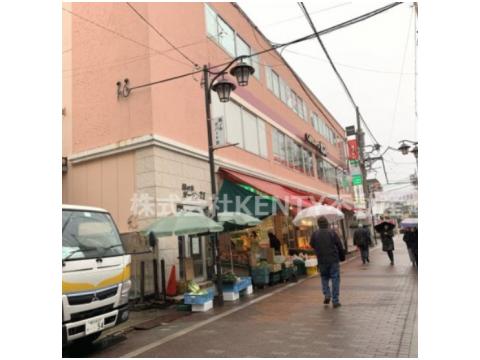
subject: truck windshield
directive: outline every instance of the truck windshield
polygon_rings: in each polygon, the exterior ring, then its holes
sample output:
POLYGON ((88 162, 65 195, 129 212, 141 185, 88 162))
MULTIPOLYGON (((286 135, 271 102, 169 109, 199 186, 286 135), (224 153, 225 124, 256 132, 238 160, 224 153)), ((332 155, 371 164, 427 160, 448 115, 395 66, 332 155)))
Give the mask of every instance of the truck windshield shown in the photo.
POLYGON ((123 255, 124 251, 117 229, 109 214, 105 213, 88 211, 66 210, 62 210, 62 259, 66 260, 83 259, 123 255))

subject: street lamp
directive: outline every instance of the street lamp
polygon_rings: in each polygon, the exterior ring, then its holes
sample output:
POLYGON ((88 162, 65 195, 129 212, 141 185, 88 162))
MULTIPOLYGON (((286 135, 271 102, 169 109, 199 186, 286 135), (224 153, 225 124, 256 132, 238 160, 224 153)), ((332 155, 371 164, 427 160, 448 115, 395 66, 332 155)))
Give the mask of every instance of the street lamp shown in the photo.
POLYGON ((397 149, 402 152, 403 155, 407 155, 410 152, 415 156, 415 157, 418 169, 418 142, 416 142, 408 140, 403 140, 399 141, 401 144, 401 146, 397 149), (410 146, 406 144, 407 142, 412 144, 415 147, 410 151, 409 151, 410 147, 410 146))
MULTIPOLYGON (((212 137, 211 114, 211 90, 216 91, 221 102, 229 102, 231 91, 235 90, 236 86, 225 78, 226 71, 235 63, 240 60, 240 63, 236 64, 230 71, 231 75, 236 77, 239 86, 244 86, 248 85, 249 76, 254 73, 254 68, 243 62, 244 56, 241 56, 234 59, 219 72, 214 72, 209 69, 207 65, 203 65, 203 81, 205 100, 206 115, 208 142, 208 149, 210 176, 212 199, 212 219, 217 222, 216 201, 216 185, 214 161, 214 151, 218 149, 230 146, 234 146, 236 144, 230 144, 214 147, 212 137), (210 74, 215 75, 211 81, 208 80, 210 74), (215 82, 221 75, 221 79, 215 82)), ((219 302, 219 306, 224 304, 223 295, 222 272, 219 254, 218 234, 214 232, 212 251, 217 274, 216 282, 219 302)))

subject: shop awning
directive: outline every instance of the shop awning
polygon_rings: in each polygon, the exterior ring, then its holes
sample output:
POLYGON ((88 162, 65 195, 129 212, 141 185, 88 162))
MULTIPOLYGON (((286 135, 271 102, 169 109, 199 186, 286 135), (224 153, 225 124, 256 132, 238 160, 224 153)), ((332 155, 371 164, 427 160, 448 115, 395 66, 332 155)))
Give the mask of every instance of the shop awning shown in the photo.
POLYGON ((225 169, 221 169, 225 178, 230 179, 235 182, 240 183, 247 184, 262 192, 273 196, 283 202, 291 205, 303 207, 309 207, 313 205, 313 203, 308 197, 314 198, 313 194, 309 194, 304 192, 299 192, 279 184, 254 177, 234 171, 225 169))
POLYGON ((217 196, 217 212, 242 212, 260 219, 267 217, 277 212, 278 207, 275 198, 260 194, 254 190, 233 182, 228 179, 224 179, 220 190, 217 196))

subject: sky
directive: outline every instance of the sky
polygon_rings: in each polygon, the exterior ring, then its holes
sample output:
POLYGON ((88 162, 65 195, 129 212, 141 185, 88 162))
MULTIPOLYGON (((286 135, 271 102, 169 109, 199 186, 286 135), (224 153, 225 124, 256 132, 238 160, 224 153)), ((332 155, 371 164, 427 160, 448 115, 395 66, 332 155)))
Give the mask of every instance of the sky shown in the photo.
MULTIPOLYGON (((350 91, 373 135, 382 146, 382 152, 389 146, 398 148, 400 139, 417 141, 417 123, 415 112, 415 21, 412 3, 404 3, 388 11, 359 23, 322 36, 322 40, 338 70, 350 91)), ((356 124, 355 110, 352 105, 316 39, 314 39, 287 47, 281 54, 343 127, 356 124)), ((239 1, 238 3, 268 39, 275 43, 282 43, 313 33, 297 2, 290 1, 239 1)), ((390 3, 375 1, 329 1, 303 2, 317 29, 321 30, 384 6, 390 3)), ((415 172, 416 164, 413 154, 405 155, 395 151, 389 151, 384 155, 389 183, 408 181, 409 176, 415 172)), ((383 184, 387 184, 380 162, 376 162, 374 167, 378 173, 372 173, 369 178, 375 177, 383 184)), ((374 140, 366 133, 366 144, 372 144, 374 140)))

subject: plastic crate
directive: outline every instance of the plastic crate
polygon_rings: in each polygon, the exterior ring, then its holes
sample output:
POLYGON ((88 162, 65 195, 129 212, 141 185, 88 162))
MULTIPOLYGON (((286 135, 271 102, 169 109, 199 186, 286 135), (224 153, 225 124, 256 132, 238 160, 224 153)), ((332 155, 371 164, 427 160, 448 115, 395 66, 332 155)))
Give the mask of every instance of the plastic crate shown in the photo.
POLYGON ((210 300, 206 302, 201 304, 196 304, 192 305, 192 312, 205 312, 213 308, 213 300, 210 300))
POLYGON ((281 272, 281 280, 284 282, 291 280, 295 274, 294 275, 295 269, 292 267, 288 267, 290 268, 285 267, 287 268, 283 268, 281 272))
POLYGON ((279 272, 271 272, 269 275, 269 284, 271 284, 271 285, 279 283, 281 280, 281 275, 282 271, 277 271, 279 272))
POLYGON ((189 293, 185 293, 184 296, 184 302, 185 304, 196 305, 200 305, 206 303, 211 300, 213 300, 214 294, 213 295, 213 290, 209 288, 208 290, 207 288, 207 294, 199 295, 197 295, 189 293))
POLYGON ((245 289, 249 286, 252 285, 252 278, 250 277, 241 277, 240 280, 233 284, 224 283, 223 286, 223 291, 226 292, 239 292, 245 289))
POLYGON ((252 268, 252 277, 251 279, 254 285, 261 285, 261 286, 265 285, 269 283, 269 274, 270 272, 268 268, 264 267, 255 267, 257 268, 252 268))
POLYGON ((299 275, 306 275, 306 269, 305 262, 301 260, 294 260, 294 264, 296 268, 296 274, 299 275))

